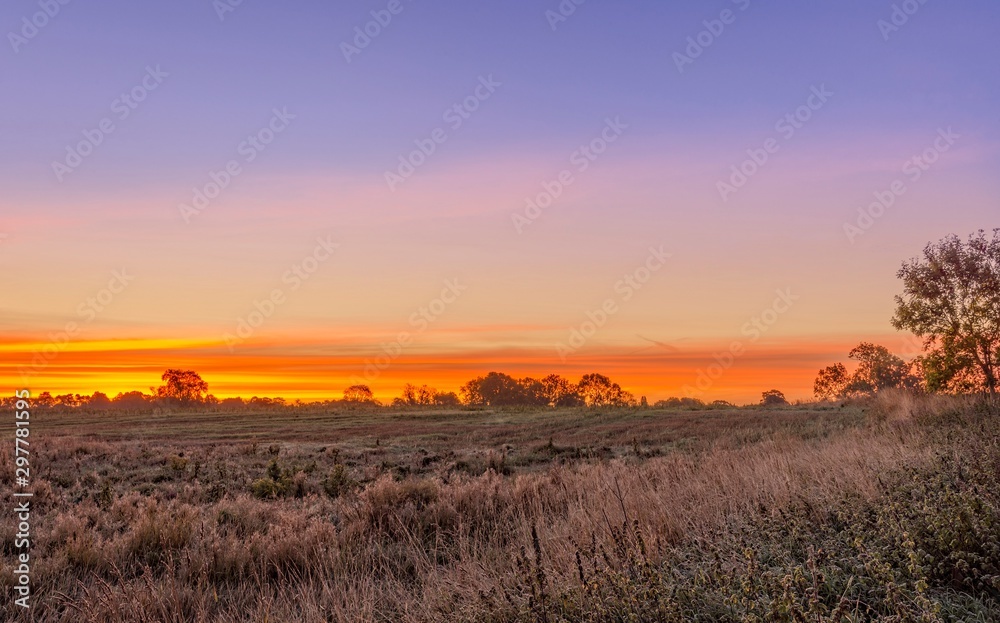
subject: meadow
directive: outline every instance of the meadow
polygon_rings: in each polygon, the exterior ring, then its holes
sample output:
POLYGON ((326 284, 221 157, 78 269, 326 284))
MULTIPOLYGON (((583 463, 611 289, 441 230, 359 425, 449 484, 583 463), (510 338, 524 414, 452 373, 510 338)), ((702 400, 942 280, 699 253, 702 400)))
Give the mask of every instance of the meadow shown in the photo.
MULTIPOLYGON (((630 408, 359 408, 157 413, 67 412, 34 414, 34 621, 96 622, 175 621, 495 622, 626 621, 1000 621, 1000 413, 981 399, 885 392, 871 399, 798 406, 677 410, 630 408)), ((12 601, 14 524, 1 522, 0 612, 5 621, 29 620, 12 601)), ((13 487, 12 449, 0 448, 0 489, 13 487)))

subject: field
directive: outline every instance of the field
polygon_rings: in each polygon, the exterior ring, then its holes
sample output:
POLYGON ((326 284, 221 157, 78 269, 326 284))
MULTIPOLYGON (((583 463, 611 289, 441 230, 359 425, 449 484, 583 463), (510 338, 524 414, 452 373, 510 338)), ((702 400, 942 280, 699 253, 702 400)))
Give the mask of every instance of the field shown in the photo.
MULTIPOLYGON (((977 400, 892 394, 868 401, 795 407, 689 411, 652 409, 436 410, 409 409, 295 410, 237 413, 37 413, 33 418, 35 621, 311 621, 364 622, 473 621, 492 622, 625 621, 995 621, 1000 609, 1000 418, 994 408, 977 400)), ((14 523, 4 519, 0 605, 4 620, 29 620, 12 602, 14 523)), ((0 489, 13 485, 12 449, 1 449, 0 489)))

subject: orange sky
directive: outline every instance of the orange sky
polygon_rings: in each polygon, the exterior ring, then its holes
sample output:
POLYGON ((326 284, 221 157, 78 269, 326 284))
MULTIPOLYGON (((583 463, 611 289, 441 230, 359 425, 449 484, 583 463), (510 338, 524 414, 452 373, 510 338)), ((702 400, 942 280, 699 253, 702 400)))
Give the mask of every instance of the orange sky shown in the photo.
MULTIPOLYGON (((755 401, 764 389, 779 388, 791 398, 809 398, 814 374, 820 367, 846 359, 846 352, 858 342, 843 337, 809 341, 800 339, 758 340, 737 336, 726 342, 680 340, 670 345, 651 344, 628 349, 605 347, 583 350, 563 362, 553 351, 527 348, 457 349, 450 352, 431 352, 415 339, 393 357, 380 358, 379 350, 365 354, 364 342, 311 340, 296 343, 287 336, 274 342, 254 341, 233 352, 217 340, 76 340, 57 347, 53 342, 32 343, 8 337, 0 347, 0 384, 41 392, 89 394, 98 389, 112 395, 123 391, 144 390, 159 384, 159 376, 168 366, 199 370, 217 397, 281 396, 306 400, 339 397, 345 386, 358 381, 370 384, 379 399, 389 400, 399 394, 403 383, 429 384, 443 391, 455 390, 468 379, 495 369, 518 376, 540 376, 554 372, 575 380, 585 373, 600 372, 610 376, 634 393, 652 401, 672 396, 695 396, 707 400, 724 399, 740 403, 755 401), (731 359, 724 354, 736 342, 744 349, 731 359), (24 367, 25 360, 37 363, 24 367)), ((912 358, 914 347, 899 335, 869 336, 912 358)))

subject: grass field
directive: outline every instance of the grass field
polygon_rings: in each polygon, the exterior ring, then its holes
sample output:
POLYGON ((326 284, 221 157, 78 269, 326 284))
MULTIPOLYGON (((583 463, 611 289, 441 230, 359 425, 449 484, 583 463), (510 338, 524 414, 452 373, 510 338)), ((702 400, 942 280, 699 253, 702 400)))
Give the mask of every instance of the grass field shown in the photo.
MULTIPOLYGON (((1000 605, 1000 416, 974 399, 919 398, 898 394, 866 402, 781 408, 690 411, 623 410, 296 410, 246 413, 34 414, 34 621, 469 621, 498 622, 615 621, 993 621, 1000 605)), ((0 525, 3 558, 1 608, 5 620, 28 620, 12 602, 13 522, 0 525)), ((0 487, 13 486, 12 451, 4 446, 0 487)))

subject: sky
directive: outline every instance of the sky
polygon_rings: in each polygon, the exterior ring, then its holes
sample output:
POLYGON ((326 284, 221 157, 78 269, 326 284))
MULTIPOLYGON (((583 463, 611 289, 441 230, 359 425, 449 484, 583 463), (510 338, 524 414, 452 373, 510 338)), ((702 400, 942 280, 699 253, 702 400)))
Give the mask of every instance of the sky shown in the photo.
POLYGON ((750 403, 773 387, 795 400, 809 398, 817 369, 840 360, 861 340, 874 340, 911 359, 919 348, 890 326, 899 265, 933 240, 997 227, 1000 151, 999 5, 991 0, 646 1, 460 1, 382 0, 352 3, 185 0, 162 3, 9 0, 0 7, 0 137, 0 385, 55 393, 148 390, 167 367, 196 369, 217 396, 338 397, 348 384, 364 381, 381 398, 392 398, 407 381, 453 391, 468 379, 495 369, 517 376, 603 372, 649 400, 685 395, 750 403))

